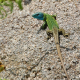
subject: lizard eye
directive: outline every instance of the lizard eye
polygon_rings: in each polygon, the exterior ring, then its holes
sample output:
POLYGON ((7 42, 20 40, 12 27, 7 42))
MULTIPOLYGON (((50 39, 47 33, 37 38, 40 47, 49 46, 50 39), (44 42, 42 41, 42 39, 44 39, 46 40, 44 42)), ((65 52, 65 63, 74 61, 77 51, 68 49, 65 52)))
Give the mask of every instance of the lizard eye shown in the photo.
POLYGON ((38 13, 37 16, 39 15, 38 13))

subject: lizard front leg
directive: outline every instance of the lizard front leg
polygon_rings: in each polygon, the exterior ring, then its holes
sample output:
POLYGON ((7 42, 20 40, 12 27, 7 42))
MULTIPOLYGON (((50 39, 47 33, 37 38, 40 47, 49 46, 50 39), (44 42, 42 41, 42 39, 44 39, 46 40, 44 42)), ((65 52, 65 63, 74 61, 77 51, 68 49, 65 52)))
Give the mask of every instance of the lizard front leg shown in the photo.
POLYGON ((41 30, 45 30, 47 27, 47 22, 44 22, 38 31, 37 33, 38 35, 41 30))
POLYGON ((69 33, 65 33, 65 30, 63 29, 59 29, 59 35, 64 35, 62 36, 67 37, 71 34, 69 33))
POLYGON ((56 15, 50 15, 55 18, 56 21, 56 15))

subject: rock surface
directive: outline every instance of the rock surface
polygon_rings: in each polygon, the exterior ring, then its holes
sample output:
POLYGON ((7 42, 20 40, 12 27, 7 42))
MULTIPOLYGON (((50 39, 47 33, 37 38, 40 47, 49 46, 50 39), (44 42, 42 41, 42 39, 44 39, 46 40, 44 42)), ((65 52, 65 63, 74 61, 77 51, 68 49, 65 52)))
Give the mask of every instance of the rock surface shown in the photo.
POLYGON ((43 22, 44 21, 40 21, 33 18, 32 17, 31 15, 37 12, 42 12, 50 14, 56 14, 57 16, 57 21, 59 25, 60 28, 64 28, 66 31, 70 33, 70 36, 67 38, 62 37, 64 36, 60 36, 61 38, 60 45, 64 47, 65 48, 61 48, 62 55, 64 63, 65 66, 70 79, 75 80, 80 80, 80 1, 78 0, 31 0, 29 1, 31 2, 26 5, 25 6, 23 1, 23 6, 24 8, 21 12, 15 4, 14 8, 13 13, 9 15, 4 19, 2 20, 1 18, 0 23, 0 61, 6 66, 6 70, 0 73, 0 77, 1 79, 16 80, 66 80, 66 76, 60 62, 59 57, 57 53, 56 46, 54 40, 54 38, 52 38, 48 41, 46 40, 47 34, 46 36, 46 31, 41 31, 38 35, 37 32, 42 24, 43 22))

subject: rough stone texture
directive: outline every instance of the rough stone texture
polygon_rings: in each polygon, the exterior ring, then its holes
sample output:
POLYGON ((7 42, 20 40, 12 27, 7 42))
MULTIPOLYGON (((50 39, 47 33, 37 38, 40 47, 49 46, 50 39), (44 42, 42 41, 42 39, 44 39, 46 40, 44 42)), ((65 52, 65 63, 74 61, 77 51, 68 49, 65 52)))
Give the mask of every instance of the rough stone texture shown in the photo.
POLYGON ((23 6, 24 8, 21 12, 18 8, 16 4, 15 3, 14 9, 12 14, 8 15, 8 17, 2 20, 1 18, 0 23, 0 61, 6 66, 6 70, 0 73, 0 78, 4 79, 5 78, 9 80, 66 80, 66 76, 62 67, 61 64, 59 57, 57 53, 56 47, 55 45, 54 38, 52 38, 48 41, 46 40, 47 34, 46 36, 46 31, 41 31, 38 35, 37 32, 42 24, 44 22, 35 19, 30 16, 34 13, 39 12, 44 12, 50 14, 57 14, 57 21, 59 25, 60 28, 64 28, 66 31, 70 33, 70 36, 67 38, 63 38, 65 37, 61 36, 61 41, 60 45, 62 46, 61 49, 63 59, 65 66, 67 70, 68 76, 69 74, 70 79, 75 80, 80 80, 80 1, 78 0, 31 0, 33 1, 29 0, 31 1, 26 5, 25 6, 23 2, 23 6))

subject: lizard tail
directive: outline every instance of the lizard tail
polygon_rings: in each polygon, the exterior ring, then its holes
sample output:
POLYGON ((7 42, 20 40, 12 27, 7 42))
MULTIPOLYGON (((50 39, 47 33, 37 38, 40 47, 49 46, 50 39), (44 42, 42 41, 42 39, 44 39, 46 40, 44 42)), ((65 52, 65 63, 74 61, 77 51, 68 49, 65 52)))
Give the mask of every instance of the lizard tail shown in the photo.
POLYGON ((55 41, 56 46, 58 53, 60 59, 62 64, 63 68, 68 80, 69 80, 69 78, 65 68, 64 65, 61 54, 59 42, 59 35, 58 30, 59 29, 55 28, 53 29, 53 33, 55 41))
POLYGON ((58 44, 56 44, 56 49, 57 47, 58 54, 60 58, 64 71, 68 80, 69 80, 69 78, 65 68, 64 65, 62 58, 60 49, 60 45, 58 44))

